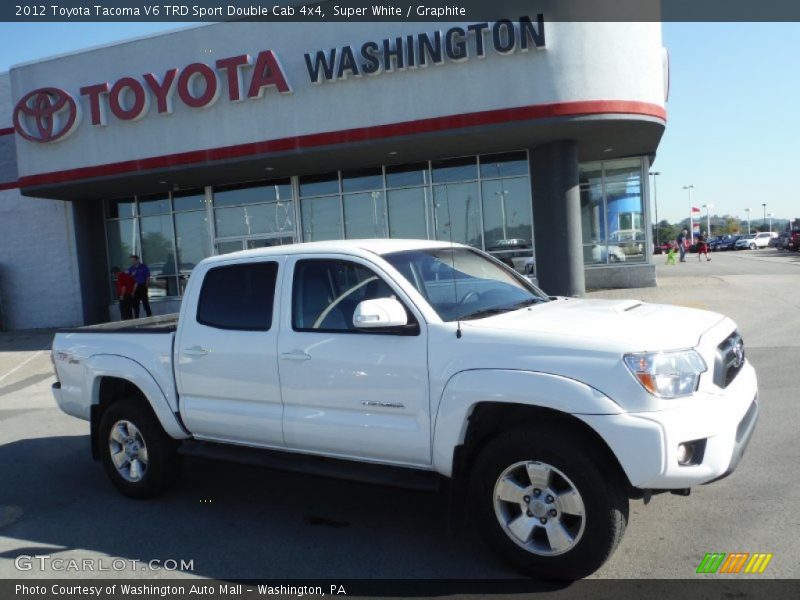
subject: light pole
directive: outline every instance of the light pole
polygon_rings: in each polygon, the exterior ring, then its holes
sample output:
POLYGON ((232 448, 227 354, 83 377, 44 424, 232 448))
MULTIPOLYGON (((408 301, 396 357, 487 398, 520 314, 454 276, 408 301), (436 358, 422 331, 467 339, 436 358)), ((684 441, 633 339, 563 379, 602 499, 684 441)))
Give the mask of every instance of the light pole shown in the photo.
POLYGON ((714 205, 712 204, 704 204, 703 207, 706 208, 707 214, 707 236, 709 237, 711 236, 710 217, 710 209, 714 207, 714 205))
POLYGON ((657 198, 657 178, 660 174, 660 172, 650 172, 649 174, 653 176, 653 193, 655 212, 655 221, 656 225, 655 229, 656 233, 656 246, 660 247, 658 219, 657 198))
POLYGON ((768 213, 767 216, 769 220, 769 231, 771 234, 772 230, 772 219, 773 215, 772 213, 768 213))
POLYGON ((750 219, 750 208, 746 208, 745 211, 747 215, 748 227, 748 236, 751 232, 750 219))
POLYGON ((694 231, 693 226, 693 191, 695 185, 691 184, 683 187, 683 189, 689 190, 690 217, 689 222, 689 231, 691 239, 693 240, 694 231))
POLYGON ((762 203, 763 214, 762 223, 762 229, 766 222, 766 203, 762 203))

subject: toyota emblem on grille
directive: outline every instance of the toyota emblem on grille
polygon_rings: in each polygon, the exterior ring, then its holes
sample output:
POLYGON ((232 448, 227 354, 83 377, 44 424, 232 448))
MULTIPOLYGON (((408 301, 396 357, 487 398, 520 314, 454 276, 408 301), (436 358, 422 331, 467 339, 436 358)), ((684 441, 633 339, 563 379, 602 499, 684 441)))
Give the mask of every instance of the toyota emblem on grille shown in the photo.
POLYGON ((58 88, 49 87, 37 89, 27 94, 19 100, 14 109, 13 120, 15 130, 20 136, 29 141, 40 143, 54 142, 64 138, 74 131, 80 120, 80 114, 79 105, 69 93, 58 88))

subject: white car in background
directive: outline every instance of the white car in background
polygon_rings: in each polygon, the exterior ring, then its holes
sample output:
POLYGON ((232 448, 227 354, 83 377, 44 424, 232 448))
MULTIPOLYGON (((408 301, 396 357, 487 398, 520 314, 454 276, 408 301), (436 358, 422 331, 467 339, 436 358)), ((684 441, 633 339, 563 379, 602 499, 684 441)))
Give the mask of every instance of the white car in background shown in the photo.
POLYGON ((760 232, 758 233, 744 236, 738 240, 735 245, 736 249, 749 249, 754 250, 758 248, 764 248, 768 246, 771 239, 779 235, 775 232, 760 232))
POLYGON ((614 245, 597 244, 592 244, 592 259, 594 263, 602 263, 609 262, 613 263, 626 261, 627 256, 622 247, 614 245))

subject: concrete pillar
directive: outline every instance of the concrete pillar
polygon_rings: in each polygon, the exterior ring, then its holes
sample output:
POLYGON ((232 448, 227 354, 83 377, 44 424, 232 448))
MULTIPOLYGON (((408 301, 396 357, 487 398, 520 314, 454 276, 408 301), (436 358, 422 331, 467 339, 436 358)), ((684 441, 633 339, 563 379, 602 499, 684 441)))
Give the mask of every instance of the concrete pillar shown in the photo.
POLYGON ((548 143, 531 149, 529 153, 532 193, 536 269, 539 285, 548 295, 581 296, 585 294, 585 286, 579 184, 579 167, 576 141, 564 140, 548 143))

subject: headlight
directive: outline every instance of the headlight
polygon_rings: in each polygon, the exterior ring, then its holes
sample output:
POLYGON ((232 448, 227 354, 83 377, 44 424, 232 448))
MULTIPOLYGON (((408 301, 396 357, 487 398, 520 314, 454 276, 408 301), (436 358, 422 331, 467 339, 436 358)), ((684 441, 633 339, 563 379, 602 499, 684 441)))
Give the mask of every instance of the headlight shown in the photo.
POLYGON ((623 357, 625 364, 643 387, 653 395, 663 398, 674 398, 690 395, 697 389, 700 375, 708 369, 701 356, 695 350, 683 350, 672 352, 646 353, 638 353, 628 354, 623 357))

